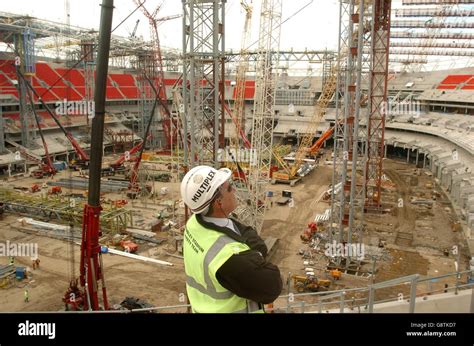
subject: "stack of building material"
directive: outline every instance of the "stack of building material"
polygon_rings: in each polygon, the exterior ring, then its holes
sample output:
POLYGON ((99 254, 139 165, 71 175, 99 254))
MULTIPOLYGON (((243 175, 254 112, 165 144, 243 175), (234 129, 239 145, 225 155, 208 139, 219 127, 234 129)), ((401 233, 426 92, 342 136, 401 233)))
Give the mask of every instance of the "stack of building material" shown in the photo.
MULTIPOLYGON (((47 184, 49 185, 60 186, 66 188, 72 189, 87 190, 89 186, 88 180, 80 178, 64 179, 64 178, 57 181, 48 181, 47 184)), ((108 192, 119 193, 128 189, 129 182, 125 181, 107 180, 103 180, 101 183, 101 192, 108 192)))
POLYGON ((10 264, 6 265, 0 265, 0 279, 2 279, 14 274, 15 274, 15 265, 13 264, 10 264))
POLYGON ((324 222, 328 221, 330 217, 331 211, 331 209, 326 209, 324 213, 322 214, 316 214, 314 221, 315 222, 317 223, 324 222))

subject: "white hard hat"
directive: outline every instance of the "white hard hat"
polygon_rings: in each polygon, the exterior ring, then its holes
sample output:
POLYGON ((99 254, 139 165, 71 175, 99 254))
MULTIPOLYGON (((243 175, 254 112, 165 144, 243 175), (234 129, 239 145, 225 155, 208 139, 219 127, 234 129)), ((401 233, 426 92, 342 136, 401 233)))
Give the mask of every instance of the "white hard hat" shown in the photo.
POLYGON ((208 211, 209 206, 219 187, 223 184, 230 178, 232 173, 230 169, 226 168, 222 168, 218 170, 209 166, 196 166, 189 171, 184 177, 181 183, 181 195, 185 204, 190 208, 193 213, 199 214, 208 211))

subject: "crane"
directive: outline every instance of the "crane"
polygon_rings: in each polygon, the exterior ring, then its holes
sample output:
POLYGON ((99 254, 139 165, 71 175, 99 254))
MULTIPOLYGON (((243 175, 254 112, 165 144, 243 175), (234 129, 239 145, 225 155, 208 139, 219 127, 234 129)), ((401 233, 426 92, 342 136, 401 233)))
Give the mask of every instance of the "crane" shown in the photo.
POLYGON ((153 52, 156 65, 156 83, 158 91, 157 95, 158 95, 161 107, 160 108, 163 130, 166 140, 166 149, 170 150, 172 146, 172 143, 176 143, 177 135, 177 125, 171 118, 171 114, 167 106, 167 99, 164 81, 163 59, 162 58, 160 42, 157 28, 158 26, 156 16, 162 5, 159 5, 151 14, 139 0, 135 0, 136 6, 140 6, 143 13, 147 18, 149 22, 153 45, 153 52))
POLYGON ((116 161, 109 165, 113 168, 116 169, 120 168, 123 164, 124 162, 129 160, 131 155, 135 154, 136 152, 140 151, 144 144, 143 140, 137 144, 129 150, 123 153, 116 161))
POLYGON ((46 164, 41 161, 41 166, 40 170, 32 172, 34 176, 41 178, 46 174, 48 175, 52 175, 56 174, 56 170, 53 165, 50 157, 47 144, 42 130, 40 124, 39 117, 36 111, 33 100, 31 94, 27 91, 27 96, 32 109, 34 114, 34 118, 44 147, 46 164))
POLYGON ((61 124, 59 120, 50 109, 48 105, 44 102, 40 96, 31 84, 23 75, 24 74, 19 73, 19 75, 25 83, 28 88, 33 92, 45 109, 61 130, 69 141, 73 147, 75 151, 80 158, 74 163, 80 167, 88 167, 89 157, 85 151, 78 143, 74 138, 70 132, 61 124))
POLYGON ((136 23, 132 32, 130 36, 130 38, 134 38, 136 36, 136 32, 138 27, 138 25, 140 21, 140 19, 137 19, 136 23))
POLYGON ((96 109, 95 116, 92 120, 91 132, 91 151, 89 187, 88 200, 84 207, 83 217, 80 268, 80 283, 82 290, 78 288, 78 281, 73 279, 63 299, 66 305, 76 309, 93 310, 101 309, 99 298, 99 290, 102 289, 103 310, 109 310, 101 250, 99 242, 100 230, 100 213, 102 208, 100 204, 100 189, 101 169, 103 150, 103 136, 105 105, 105 95, 108 67, 113 9, 114 0, 102 0, 97 63, 97 73, 95 93, 95 99, 96 109))
POLYGON ((245 94, 246 74, 249 66, 249 58, 248 43, 250 35, 250 30, 253 8, 252 6, 248 4, 245 0, 241 0, 241 5, 246 13, 241 43, 240 60, 237 68, 237 72, 235 90, 234 106, 232 111, 233 117, 231 117, 236 126, 235 135, 230 138, 230 146, 238 150, 240 147, 240 139, 242 136, 242 132, 244 137, 244 144, 250 144, 245 136, 245 130, 241 131, 243 126, 244 130, 245 128, 245 94))
POLYGON ((273 182, 289 182, 292 186, 299 180, 298 173, 305 158, 308 152, 315 153, 321 147, 325 140, 329 138, 333 131, 327 131, 313 146, 312 143, 313 138, 320 121, 324 115, 331 100, 336 90, 336 84, 337 78, 336 69, 333 68, 330 75, 327 79, 317 103, 315 111, 308 126, 307 131, 301 140, 295 155, 295 161, 290 167, 279 155, 274 152, 274 156, 282 168, 284 172, 273 172, 273 182))
POLYGON ((165 21, 175 19, 182 17, 182 14, 176 14, 174 15, 173 15, 162 17, 156 19, 156 22, 159 22, 160 24, 165 21))
POLYGON ((250 165, 250 173, 252 188, 252 196, 251 201, 254 212, 254 223, 253 225, 257 232, 261 231, 266 206, 261 202, 265 200, 265 190, 270 178, 270 170, 272 155, 272 148, 274 117, 275 85, 275 77, 272 72, 274 68, 278 65, 278 54, 270 54, 271 50, 279 51, 281 27, 282 0, 262 0, 258 46, 257 63, 254 110, 252 129, 252 148, 258 153, 256 165, 250 165))

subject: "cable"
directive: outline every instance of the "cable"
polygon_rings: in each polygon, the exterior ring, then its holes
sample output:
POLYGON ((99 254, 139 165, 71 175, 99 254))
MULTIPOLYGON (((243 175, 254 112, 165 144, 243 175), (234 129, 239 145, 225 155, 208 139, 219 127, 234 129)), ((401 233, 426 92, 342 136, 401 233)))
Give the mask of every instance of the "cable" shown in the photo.
POLYGON ((139 6, 134 9, 136 10, 134 10, 118 24, 116 27, 112 29, 111 33, 112 33, 121 25, 131 16, 141 7, 145 4, 146 0, 142 1, 139 6))

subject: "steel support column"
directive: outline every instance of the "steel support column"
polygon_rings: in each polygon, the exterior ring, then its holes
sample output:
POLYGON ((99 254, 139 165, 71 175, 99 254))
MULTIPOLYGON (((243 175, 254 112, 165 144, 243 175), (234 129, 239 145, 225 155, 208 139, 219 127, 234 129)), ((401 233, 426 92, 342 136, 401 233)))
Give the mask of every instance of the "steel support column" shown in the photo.
POLYGON ((255 209, 255 227, 258 233, 263 225, 263 219, 265 211, 265 193, 270 177, 270 170, 273 153, 273 137, 274 115, 275 95, 276 75, 275 70, 278 66, 278 54, 273 54, 270 52, 279 50, 281 26, 282 0, 262 0, 260 20, 259 41, 257 59, 257 68, 255 80, 254 115, 253 113, 251 144, 256 153, 257 157, 256 164, 250 166, 250 173, 252 184, 252 202, 255 209))
POLYGON ((385 118, 387 110, 387 85, 388 69, 390 26, 391 0, 375 0, 374 5, 372 29, 371 68, 371 88, 369 102, 369 116, 367 126, 367 157, 366 196, 368 209, 380 209, 381 205, 381 195, 382 167, 384 151, 384 140, 385 118))
POLYGON ((219 146, 219 139, 223 137, 224 130, 220 119, 224 116, 220 100, 219 90, 222 80, 224 65, 223 60, 225 49, 224 32, 225 0, 211 0, 207 1, 191 0, 183 0, 183 81, 183 99, 185 107, 186 125, 182 127, 187 129, 190 140, 190 148, 189 157, 190 167, 200 164, 205 164, 217 166, 217 153, 219 146))

